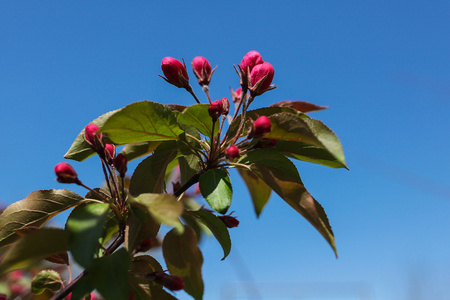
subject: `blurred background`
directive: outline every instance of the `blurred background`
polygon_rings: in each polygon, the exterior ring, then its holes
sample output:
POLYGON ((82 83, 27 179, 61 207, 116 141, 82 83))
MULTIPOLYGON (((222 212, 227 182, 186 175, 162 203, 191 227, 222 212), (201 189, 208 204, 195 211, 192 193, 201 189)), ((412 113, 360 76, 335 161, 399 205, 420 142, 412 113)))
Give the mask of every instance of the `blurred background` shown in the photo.
MULTIPOLYGON (((223 262, 221 246, 212 238, 203 240, 205 299, 304 299, 308 300, 405 299, 409 300, 448 299, 450 292, 450 237, 446 232, 450 228, 449 123, 450 103, 450 1, 270 1, 266 0, 252 1, 50 1, 0 1, 0 155, 0 200, 3 206, 22 199, 34 190, 53 188, 69 188, 84 195, 83 190, 57 183, 53 170, 82 128, 99 115, 132 102, 146 99, 164 103, 194 104, 194 100, 183 90, 171 86, 158 77, 162 57, 169 56, 185 60, 188 66, 195 56, 205 56, 213 66, 218 65, 210 86, 212 98, 230 97, 229 87, 237 88, 239 80, 233 68, 249 50, 256 50, 275 67, 274 82, 278 88, 261 96, 252 104, 254 109, 283 100, 303 100, 331 107, 327 110, 309 114, 331 127, 342 141, 350 170, 329 168, 308 163, 295 162, 305 185, 326 210, 335 234, 339 256, 338 260, 319 232, 274 194, 259 219, 255 216, 248 192, 236 173, 232 173, 234 196, 232 207, 241 222, 238 228, 230 230, 233 244, 231 255, 223 262)), ((82 163, 72 163, 84 183, 93 187, 102 185, 102 177, 98 159, 93 157, 82 163)), ((206 101, 189 67, 193 87, 202 100, 206 101)), ((186 293, 175 293, 181 299, 191 299, 186 293)), ((55 219, 63 227, 64 216, 55 219)))

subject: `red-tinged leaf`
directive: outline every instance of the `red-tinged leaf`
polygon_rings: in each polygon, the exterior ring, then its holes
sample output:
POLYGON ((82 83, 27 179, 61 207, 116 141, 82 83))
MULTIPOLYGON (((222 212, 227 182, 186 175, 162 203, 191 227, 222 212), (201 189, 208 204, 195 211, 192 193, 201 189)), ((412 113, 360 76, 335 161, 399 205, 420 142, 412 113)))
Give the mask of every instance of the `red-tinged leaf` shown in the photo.
POLYGON ((238 171, 245 183, 248 189, 252 199, 256 215, 259 217, 263 209, 267 203, 270 198, 272 190, 267 184, 252 172, 245 169, 238 168, 238 171))
POLYGON ((174 104, 166 104, 168 105, 164 105, 166 106, 173 111, 181 112, 187 108, 188 107, 184 105, 174 104))
POLYGON ((171 274, 181 277, 184 281, 185 291, 197 300, 201 300, 203 297, 204 288, 201 270, 203 262, 203 256, 197 244, 197 238, 194 231, 186 225, 183 234, 178 234, 176 230, 171 230, 165 237, 163 243, 163 253, 166 264, 171 274))
POLYGON ((323 110, 329 108, 326 106, 320 106, 309 102, 303 101, 298 100, 298 101, 287 100, 285 101, 281 101, 273 104, 268 107, 286 107, 294 109, 300 112, 305 113, 323 110))
POLYGON ((134 172, 130 184, 130 193, 134 196, 144 193, 162 193, 163 191, 165 175, 165 171, 171 161, 175 159, 179 150, 178 143, 174 141, 168 141, 170 142, 165 142, 158 146, 154 153, 140 163, 134 172))
POLYGON ((335 245, 335 241, 332 229, 325 212, 321 205, 315 200, 305 188, 293 163, 281 154, 272 149, 257 149, 249 152, 238 161, 246 165, 284 200, 314 226, 327 241, 337 256, 337 251, 335 245))
POLYGON ((41 229, 30 233, 9 248, 5 254, 0 264, 0 274, 24 267, 34 262, 37 262, 51 255, 67 251, 68 249, 68 233, 64 230, 52 228, 43 228, 41 229))
POLYGON ((69 190, 53 190, 44 190, 32 192, 24 199, 14 203, 7 207, 4 212, 0 215, 0 247, 10 244, 16 241, 21 236, 16 232, 22 230, 28 230, 25 228, 40 227, 51 218, 57 214, 62 212, 78 204, 83 198, 77 194, 69 190))

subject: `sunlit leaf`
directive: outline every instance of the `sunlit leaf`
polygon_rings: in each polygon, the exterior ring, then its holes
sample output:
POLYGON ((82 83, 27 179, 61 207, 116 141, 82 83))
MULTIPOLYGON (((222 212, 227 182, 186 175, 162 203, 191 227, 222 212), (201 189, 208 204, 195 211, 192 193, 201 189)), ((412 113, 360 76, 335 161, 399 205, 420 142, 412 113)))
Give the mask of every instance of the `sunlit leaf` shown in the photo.
POLYGON ((206 172, 200 176, 199 183, 201 193, 212 209, 222 214, 226 213, 228 209, 231 204, 232 194, 232 188, 230 178, 228 173, 226 170, 218 169, 213 169, 206 172))
POLYGON ((190 227, 185 227, 183 234, 178 234, 176 230, 171 230, 165 237, 163 243, 163 253, 166 264, 170 274, 178 276, 182 278, 185 286, 184 290, 196 300, 202 300, 204 288, 201 270, 203 262, 203 256, 197 244, 197 238, 194 231, 190 227))
POLYGON ((153 217, 158 221, 164 224, 175 227, 179 230, 183 230, 183 227, 179 220, 180 217, 183 212, 183 204, 177 200, 175 196, 167 194, 144 193, 134 198, 130 197, 130 202, 134 205, 142 208, 146 210, 153 217))
POLYGON ((109 204, 103 203, 89 203, 78 206, 74 209, 67 220, 66 229, 69 233, 69 248, 75 260, 83 267, 88 268, 92 263, 94 259, 94 255, 100 244, 99 240, 102 236, 104 225, 107 219, 109 211, 109 204))
MULTIPOLYGON (((82 161, 95 154, 95 153, 84 139, 84 133, 85 129, 83 129, 78 135, 67 152, 64 156, 64 158, 78 161, 82 161)), ((108 118, 119 110, 115 110, 104 114, 91 122, 91 123, 97 125, 100 129, 108 118)))
POLYGON ((31 282, 31 292, 35 295, 41 294, 47 289, 51 290, 52 291, 57 291, 61 289, 62 285, 62 281, 60 276, 59 273, 53 270, 44 270, 39 272, 39 273, 35 275, 31 282))
POLYGON ((51 218, 57 214, 62 212, 78 204, 83 198, 77 194, 69 190, 57 190, 53 189, 51 190, 44 190, 32 192, 24 199, 14 203, 7 207, 4 212, 0 215, 0 247, 15 242, 20 236, 15 232, 21 229, 28 227, 40 227, 51 218))
POLYGON ((267 184, 252 172, 245 169, 239 168, 238 171, 245 183, 248 189, 252 199, 256 215, 259 217, 263 209, 267 203, 270 198, 272 190, 267 184))
POLYGON ((128 144, 121 150, 121 153, 125 155, 127 159, 128 162, 143 156, 150 154, 159 146, 161 142, 149 141, 151 142, 144 142, 128 144))
MULTIPOLYGON (((212 134, 212 130, 213 124, 212 119, 208 112, 209 104, 196 104, 186 108, 178 117, 178 121, 180 124, 192 126, 196 128, 200 132, 206 136, 210 138, 212 134)), ((217 121, 214 130, 214 134, 218 134, 217 133, 219 129, 219 124, 217 121)))
POLYGON ((286 107, 294 109, 300 112, 305 113, 323 110, 329 108, 326 106, 321 106, 311 103, 305 101, 301 101, 297 100, 298 101, 288 100, 284 100, 286 101, 281 101, 273 104, 268 107, 286 107))
POLYGON ((211 213, 207 211, 203 211, 199 210, 200 211, 188 211, 187 213, 193 216, 199 220, 205 225, 206 225, 213 234, 222 247, 224 254, 223 261, 227 257, 231 250, 231 241, 229 233, 227 228, 223 222, 218 217, 211 213))
POLYGON ((163 192, 165 172, 170 162, 176 158, 179 146, 177 142, 173 141, 165 142, 158 146, 152 155, 142 161, 135 170, 131 179, 130 186, 130 193, 134 196, 144 193, 159 193, 163 192))
POLYGON ((123 108, 109 118, 101 128, 101 131, 107 133, 107 135, 114 143, 121 144, 135 143, 149 141, 156 141, 177 140, 179 135, 183 132, 176 121, 175 116, 169 108, 159 103, 148 101, 144 101, 131 104, 123 108))
POLYGON ((92 267, 90 279, 91 283, 101 294, 104 298, 106 300, 128 299, 129 293, 128 272, 130 267, 131 261, 129 254, 123 247, 110 255, 106 255, 101 258, 96 260, 92 267))
POLYGON ((46 257, 59 253, 64 252, 68 250, 68 233, 64 230, 52 228, 42 228, 42 229, 32 232, 19 240, 18 242, 11 246, 5 254, 0 264, 0 274, 24 267, 34 262, 38 262, 46 257))
POLYGON ((322 207, 310 194, 305 188, 293 163, 281 154, 274 150, 270 149, 258 149, 247 152, 247 154, 240 158, 239 162, 250 166, 251 170, 271 188, 284 200, 315 227, 327 241, 337 256, 334 236, 326 214, 322 207))

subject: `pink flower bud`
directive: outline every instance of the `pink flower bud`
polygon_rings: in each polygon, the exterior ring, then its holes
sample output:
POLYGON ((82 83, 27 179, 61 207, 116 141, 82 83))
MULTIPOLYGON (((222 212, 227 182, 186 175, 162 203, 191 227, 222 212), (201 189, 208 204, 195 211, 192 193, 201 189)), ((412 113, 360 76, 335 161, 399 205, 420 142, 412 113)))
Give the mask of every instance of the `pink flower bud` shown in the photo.
POLYGON ((244 73, 246 74, 250 73, 255 66, 263 63, 263 60, 259 52, 255 51, 249 51, 243 58, 241 62, 240 66, 244 73))
POLYGON ((57 181, 61 183, 77 183, 78 185, 79 181, 77 175, 77 174, 70 164, 63 162, 58 164, 57 164, 54 169, 55 173, 57 177, 57 181))
POLYGON ((216 100, 210 104, 210 106, 208 109, 209 114, 213 120, 214 121, 216 121, 223 112, 223 105, 221 100, 216 100))
POLYGON ((227 98, 225 97, 221 99, 222 105, 222 110, 223 108, 222 114, 226 116, 227 114, 228 116, 230 104, 227 98))
POLYGON ((155 272, 154 274, 153 272, 154 280, 155 282, 160 284, 172 291, 182 290, 184 287, 184 283, 182 279, 180 277, 167 274, 164 272, 155 272))
POLYGON ((162 61, 161 68, 166 78, 160 76, 168 82, 180 88, 185 88, 189 86, 189 79, 185 65, 176 59, 171 57, 165 57, 162 61))
POLYGON ((127 160, 126 156, 122 153, 119 153, 114 159, 114 163, 113 161, 114 166, 119 173, 122 178, 124 178, 127 171, 127 160))
POLYGON ((211 65, 210 64, 206 58, 199 56, 198 56, 193 59, 192 64, 194 74, 198 80, 198 81, 201 86, 205 85, 209 85, 212 75, 211 65))
POLYGON ((4 294, 0 294, 0 300, 8 300, 7 296, 4 294))
POLYGON ((250 90, 253 96, 261 95, 269 89, 273 79, 274 75, 274 67, 269 63, 265 62, 258 65, 253 68, 250 75, 250 86, 249 90, 250 90))
POLYGON ((240 157, 239 149, 236 145, 232 145, 226 149, 225 154, 228 160, 233 160, 240 157))
POLYGON ((111 144, 106 144, 105 147, 104 152, 105 150, 105 157, 108 164, 112 164, 115 157, 115 146, 111 144))
POLYGON ((84 131, 85 136, 85 140, 91 147, 96 149, 99 144, 99 140, 100 142, 102 139, 102 134, 100 133, 96 134, 99 129, 100 128, 96 125, 94 124, 90 124, 85 127, 85 133, 84 131))
POLYGON ((233 228, 238 226, 239 225, 239 221, 234 217, 230 215, 226 215, 224 216, 218 216, 220 220, 224 223, 227 228, 233 228))
POLYGON ((258 138, 262 136, 271 131, 271 121, 265 116, 261 116, 252 124, 248 137, 251 138, 258 138))

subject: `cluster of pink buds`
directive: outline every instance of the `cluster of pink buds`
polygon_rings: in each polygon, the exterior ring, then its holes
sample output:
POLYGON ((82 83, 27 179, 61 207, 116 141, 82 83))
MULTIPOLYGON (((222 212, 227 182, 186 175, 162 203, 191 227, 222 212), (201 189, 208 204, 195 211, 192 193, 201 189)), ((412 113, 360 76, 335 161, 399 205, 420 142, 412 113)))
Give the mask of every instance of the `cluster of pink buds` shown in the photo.
POLYGON ((225 97, 220 100, 216 100, 211 103, 209 108, 208 109, 209 114, 213 120, 214 121, 215 121, 222 115, 226 116, 229 112, 229 109, 230 105, 228 99, 225 97))
POLYGON ((274 75, 274 69, 272 65, 268 62, 264 62, 259 52, 255 51, 251 51, 246 54, 242 60, 240 65, 241 73, 241 81, 243 85, 247 85, 250 92, 253 97, 260 95, 269 90, 273 89, 271 85, 274 75))

